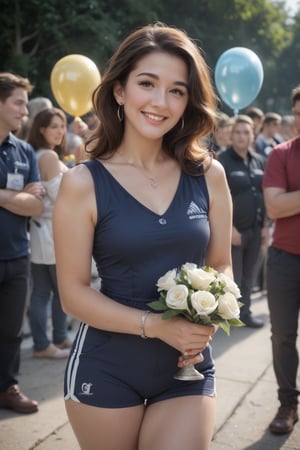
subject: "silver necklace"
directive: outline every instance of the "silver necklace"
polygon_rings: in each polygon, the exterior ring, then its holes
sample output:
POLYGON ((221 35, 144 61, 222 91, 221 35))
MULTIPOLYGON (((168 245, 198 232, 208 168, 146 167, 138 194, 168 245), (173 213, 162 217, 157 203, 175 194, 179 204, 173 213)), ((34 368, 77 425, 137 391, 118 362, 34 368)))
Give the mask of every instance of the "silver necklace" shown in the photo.
POLYGON ((148 177, 150 185, 153 189, 156 189, 158 187, 158 183, 157 180, 153 179, 155 178, 149 177, 148 177))
MULTIPOLYGON (((153 177, 151 177, 145 174, 143 170, 144 169, 140 169, 140 170, 144 177, 148 180, 151 187, 151 188, 156 189, 159 185, 158 181, 153 177)), ((134 164, 128 161, 129 164, 135 167, 137 167, 134 164)))

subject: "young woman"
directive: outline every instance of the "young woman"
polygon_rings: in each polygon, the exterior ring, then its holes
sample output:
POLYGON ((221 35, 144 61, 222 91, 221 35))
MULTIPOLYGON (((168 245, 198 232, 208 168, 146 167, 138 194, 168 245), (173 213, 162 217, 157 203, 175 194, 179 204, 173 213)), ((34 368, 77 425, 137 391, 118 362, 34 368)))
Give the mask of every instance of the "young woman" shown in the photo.
POLYGON ((160 313, 150 313, 148 303, 158 297, 156 282, 168 270, 188 262, 201 265, 205 262, 232 277, 230 251, 232 211, 229 192, 221 165, 197 145, 202 137, 212 132, 215 118, 215 98, 207 67, 199 50, 184 32, 156 23, 138 30, 125 39, 112 58, 101 83, 94 95, 94 108, 101 123, 88 144, 90 160, 72 169, 64 175, 54 211, 54 232, 60 294, 65 311, 82 320, 69 359, 65 380, 65 400, 69 419, 82 449, 89 450, 207 450, 210 445, 215 421, 215 376, 210 344, 214 328, 192 324, 180 316, 162 321, 160 313), (178 381, 173 378, 177 367, 193 364, 205 375, 204 381, 178 381), (92 254, 95 259, 102 282, 100 293, 90 288, 90 271, 92 254), (183 361, 181 353, 192 355, 188 361, 183 361))
POLYGON ((29 312, 29 319, 34 343, 33 356, 39 358, 46 358, 57 359, 66 358, 69 354, 69 349, 73 343, 67 336, 67 317, 62 308, 58 291, 52 227, 52 213, 53 207, 61 181, 62 175, 67 169, 60 159, 63 155, 66 132, 66 118, 64 112, 55 108, 47 108, 38 113, 34 119, 30 131, 28 140, 36 151, 41 179, 46 191, 44 199, 44 211, 40 216, 31 218, 30 225, 31 260, 32 290, 29 312), (48 311, 48 305, 52 298, 52 312, 51 316, 53 331, 53 344, 47 336, 48 311))

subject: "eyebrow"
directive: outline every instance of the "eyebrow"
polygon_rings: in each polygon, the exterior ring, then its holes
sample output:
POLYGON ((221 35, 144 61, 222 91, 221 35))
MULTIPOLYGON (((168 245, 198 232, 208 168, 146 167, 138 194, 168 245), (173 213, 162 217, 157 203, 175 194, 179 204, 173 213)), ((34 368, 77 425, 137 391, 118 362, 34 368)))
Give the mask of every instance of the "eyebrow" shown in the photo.
MULTIPOLYGON (((160 78, 156 75, 152 73, 146 72, 142 72, 138 74, 137 73, 137 77, 142 76, 148 76, 157 80, 160 78)), ((173 84, 185 87, 188 91, 188 87, 187 83, 186 83, 182 81, 174 81, 173 84)))

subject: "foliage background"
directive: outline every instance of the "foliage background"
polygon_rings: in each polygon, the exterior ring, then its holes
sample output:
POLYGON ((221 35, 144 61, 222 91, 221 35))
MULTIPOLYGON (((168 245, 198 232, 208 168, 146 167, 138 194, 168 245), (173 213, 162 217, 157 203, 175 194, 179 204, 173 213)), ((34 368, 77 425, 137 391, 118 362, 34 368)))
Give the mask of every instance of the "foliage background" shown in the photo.
MULTIPOLYGON (((94 61, 102 73, 109 58, 122 38, 135 28, 157 20, 184 29, 203 48, 205 58, 213 71, 219 57, 225 50, 237 46, 250 48, 260 57, 264 68, 264 81, 262 89, 254 104, 266 111, 276 111, 282 114, 290 112, 290 92, 300 81, 300 6, 292 18, 288 12, 283 0, 200 0, 147 0, 80 0, 49 0, 45 2, 38 0, 1 0, 0 14, 1 26, 0 37, 0 70, 13 72, 28 77, 35 86, 33 96, 46 96, 54 100, 50 86, 50 74, 55 63, 64 56, 75 53, 83 54, 94 61)), ((232 115, 225 105, 221 103, 219 108, 232 115)))

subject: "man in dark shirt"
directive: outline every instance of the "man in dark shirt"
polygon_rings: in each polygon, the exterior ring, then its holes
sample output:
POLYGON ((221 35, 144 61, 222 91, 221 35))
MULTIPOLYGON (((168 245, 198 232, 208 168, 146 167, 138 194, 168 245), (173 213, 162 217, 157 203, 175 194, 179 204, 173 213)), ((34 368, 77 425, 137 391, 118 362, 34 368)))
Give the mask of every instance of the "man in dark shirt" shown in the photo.
POLYGON ((27 109, 28 95, 32 88, 28 80, 9 73, 0 73, 0 408, 7 408, 19 413, 32 413, 38 411, 38 404, 24 395, 17 384, 17 376, 19 371, 20 359, 21 332, 27 293, 29 269, 27 226, 28 216, 41 214, 43 208, 42 197, 44 189, 39 180, 39 174, 34 149, 28 144, 18 138, 11 132, 20 128, 23 119, 28 113, 27 109))
POLYGON ((250 309, 251 301, 251 293, 256 264, 258 260, 262 239, 262 231, 265 219, 265 212, 262 188, 262 182, 264 170, 264 158, 251 150, 254 135, 252 119, 246 115, 239 115, 234 118, 232 132, 232 145, 219 155, 219 160, 224 167, 232 197, 233 205, 232 259, 234 277, 241 290, 243 307, 241 309, 241 319, 247 327, 258 328, 264 325, 263 321, 253 317, 250 309))

